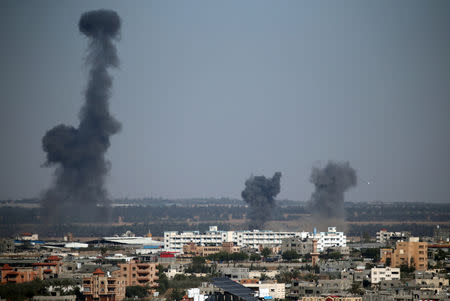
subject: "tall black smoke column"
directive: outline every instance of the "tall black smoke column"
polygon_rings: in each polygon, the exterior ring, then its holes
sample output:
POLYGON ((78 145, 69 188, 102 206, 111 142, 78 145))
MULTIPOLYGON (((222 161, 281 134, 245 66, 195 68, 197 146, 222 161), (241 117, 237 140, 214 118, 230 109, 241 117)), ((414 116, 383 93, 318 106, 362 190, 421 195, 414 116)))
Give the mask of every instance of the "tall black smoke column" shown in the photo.
POLYGON ((251 176, 245 183, 245 190, 243 190, 241 195, 245 202, 249 204, 250 208, 250 214, 249 216, 251 221, 249 225, 250 229, 263 229, 265 222, 271 219, 272 210, 274 209, 275 205, 274 197, 280 192, 280 183, 281 173, 277 171, 271 179, 263 176, 251 176))
POLYGON ((350 188, 356 186, 357 182, 357 178, 356 171, 352 168, 348 162, 337 162, 329 161, 324 168, 318 168, 316 167, 312 169, 310 180, 315 186, 315 190, 312 195, 309 203, 313 216, 320 218, 327 218, 344 219, 344 193, 350 188))
POLYGON ((109 202, 105 186, 105 178, 111 165, 105 158, 105 154, 110 145, 110 136, 118 132, 121 127, 120 123, 110 115, 109 108, 110 91, 112 86, 112 78, 106 70, 110 67, 118 67, 119 61, 113 41, 118 38, 121 22, 117 12, 106 10, 97 10, 83 13, 78 24, 80 32, 89 38, 88 54, 86 63, 90 67, 88 84, 85 93, 85 101, 79 114, 80 122, 78 128, 61 124, 48 131, 42 139, 43 150, 47 153, 45 166, 56 166, 54 183, 51 188, 46 191, 42 201, 42 206, 48 218, 55 219, 61 218, 61 211, 64 207, 65 214, 75 215, 80 214, 94 216, 98 204, 107 209, 109 202))

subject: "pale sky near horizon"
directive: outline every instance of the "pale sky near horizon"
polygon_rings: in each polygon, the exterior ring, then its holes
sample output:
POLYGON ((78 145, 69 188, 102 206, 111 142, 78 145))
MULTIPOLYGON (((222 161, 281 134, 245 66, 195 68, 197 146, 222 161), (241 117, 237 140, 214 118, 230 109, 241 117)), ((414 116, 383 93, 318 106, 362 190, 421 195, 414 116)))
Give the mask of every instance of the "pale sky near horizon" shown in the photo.
POLYGON ((77 24, 81 13, 93 9, 104 8, 116 10, 122 19, 122 34, 117 46, 121 62, 120 69, 114 71, 114 86, 110 111, 123 125, 122 131, 113 137, 107 156, 112 163, 107 185, 111 197, 239 197, 250 174, 272 176, 277 170, 282 172, 281 191, 277 199, 308 200, 313 188, 309 178, 312 166, 323 165, 329 160, 348 161, 358 171, 359 183, 345 198, 351 201, 405 201, 450 202, 450 1, 90 1, 4 1, 0 3, 0 150, 0 199, 36 197, 51 184, 53 168, 41 168, 45 158, 40 141, 47 130, 61 123, 78 126, 78 112, 82 104, 87 70, 83 62, 88 42, 78 31, 77 24))

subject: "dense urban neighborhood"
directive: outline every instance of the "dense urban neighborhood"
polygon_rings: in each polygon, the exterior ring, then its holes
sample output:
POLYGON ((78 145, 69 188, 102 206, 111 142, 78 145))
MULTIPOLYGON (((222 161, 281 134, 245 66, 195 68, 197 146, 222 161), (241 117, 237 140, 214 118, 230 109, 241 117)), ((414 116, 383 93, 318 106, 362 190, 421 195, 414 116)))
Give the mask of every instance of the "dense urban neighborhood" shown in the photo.
POLYGON ((1 240, 0 270, 1 278, 0 295, 3 300, 110 300, 143 299, 179 301, 230 300, 293 300, 312 301, 405 300, 448 300, 450 295, 449 287, 450 257, 449 229, 437 226, 431 237, 414 237, 408 232, 393 232, 381 228, 374 237, 349 237, 332 225, 324 232, 279 232, 266 230, 222 231, 216 226, 210 226, 208 231, 165 231, 163 237, 137 236, 130 231, 121 235, 91 239, 78 239, 69 233, 57 240, 41 240, 36 233, 18 233, 15 238, 1 240))

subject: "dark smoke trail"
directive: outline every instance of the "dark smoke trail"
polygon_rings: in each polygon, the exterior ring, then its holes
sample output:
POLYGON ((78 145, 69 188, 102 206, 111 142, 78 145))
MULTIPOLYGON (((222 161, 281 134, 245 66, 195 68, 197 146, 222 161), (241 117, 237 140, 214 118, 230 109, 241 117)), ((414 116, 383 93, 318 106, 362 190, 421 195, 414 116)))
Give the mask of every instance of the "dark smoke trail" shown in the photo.
POLYGON ((344 219, 344 193, 350 188, 356 186, 357 182, 357 178, 356 171, 352 168, 348 162, 335 162, 329 161, 327 165, 323 168, 313 168, 311 173, 310 182, 315 185, 315 190, 312 195, 309 205, 312 211, 313 215, 319 218, 329 218, 344 219))
POLYGON ((245 202, 249 204, 250 208, 250 216, 251 221, 249 225, 250 229, 263 229, 265 222, 270 220, 272 211, 275 206, 275 202, 274 198, 280 191, 280 183, 281 173, 277 171, 271 179, 263 176, 251 176, 245 183, 245 190, 243 190, 241 195, 245 202))
POLYGON ((89 43, 87 63, 90 67, 88 84, 85 93, 85 101, 79 115, 80 123, 78 128, 65 125, 59 125, 48 131, 42 139, 42 146, 46 154, 46 161, 45 166, 56 166, 54 184, 46 191, 42 201, 42 206, 50 218, 55 218, 61 209, 69 207, 71 215, 92 213, 98 204, 108 207, 109 203, 104 183, 110 166, 109 162, 105 158, 105 154, 110 145, 110 136, 120 131, 121 124, 109 114, 109 102, 112 79, 107 70, 110 67, 117 67, 119 61, 113 41, 118 38, 121 22, 117 12, 106 10, 97 10, 84 13, 81 17, 78 25, 80 32, 89 37, 89 43))

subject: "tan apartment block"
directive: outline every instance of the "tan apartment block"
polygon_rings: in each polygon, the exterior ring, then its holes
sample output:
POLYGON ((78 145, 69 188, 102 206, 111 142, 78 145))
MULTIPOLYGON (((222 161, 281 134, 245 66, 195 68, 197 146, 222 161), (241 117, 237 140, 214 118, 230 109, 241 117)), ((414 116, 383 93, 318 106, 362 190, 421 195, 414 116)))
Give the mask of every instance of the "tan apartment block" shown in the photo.
POLYGON ((96 269, 91 277, 85 278, 83 280, 83 294, 85 297, 86 301, 121 301, 125 298, 126 286, 124 277, 108 277, 100 268, 96 269))
POLYGON ((124 278, 126 286, 136 286, 134 285, 143 286, 147 286, 150 288, 157 286, 156 280, 158 280, 158 275, 157 277, 158 270, 156 267, 156 263, 147 263, 132 261, 126 263, 122 263, 118 264, 120 270, 114 271, 113 274, 115 276, 120 276, 124 278))
POLYGON ((402 265, 408 265, 409 267, 413 267, 417 270, 426 270, 428 266, 427 257, 428 244, 425 242, 419 242, 419 237, 410 237, 408 241, 402 242, 397 242, 395 250, 393 252, 391 262, 391 267, 399 267, 402 265))

